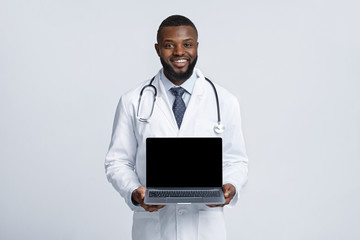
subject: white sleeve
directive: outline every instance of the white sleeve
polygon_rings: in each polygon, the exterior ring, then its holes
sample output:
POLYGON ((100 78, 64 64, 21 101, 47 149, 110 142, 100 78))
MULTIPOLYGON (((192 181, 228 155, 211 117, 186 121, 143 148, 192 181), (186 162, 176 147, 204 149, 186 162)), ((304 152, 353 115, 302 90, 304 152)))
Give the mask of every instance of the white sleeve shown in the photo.
POLYGON ((132 192, 137 188, 141 186, 137 175, 134 170, 135 168, 135 159, 137 148, 137 142, 134 134, 133 125, 133 121, 127 110, 127 108, 122 97, 119 102, 117 108, 114 121, 111 141, 108 152, 105 159, 105 170, 108 181, 109 181, 125 200, 129 207, 134 211, 142 207, 136 206, 132 203, 131 198, 132 192))
POLYGON ((245 147, 244 139, 241 127, 241 123, 240 108, 239 104, 236 98, 234 97, 232 102, 226 106, 228 109, 226 117, 225 129, 223 139, 223 184, 230 183, 235 186, 236 190, 236 194, 229 204, 230 207, 235 205, 238 200, 239 194, 242 188, 247 182, 248 166, 248 160, 246 152, 245 147))

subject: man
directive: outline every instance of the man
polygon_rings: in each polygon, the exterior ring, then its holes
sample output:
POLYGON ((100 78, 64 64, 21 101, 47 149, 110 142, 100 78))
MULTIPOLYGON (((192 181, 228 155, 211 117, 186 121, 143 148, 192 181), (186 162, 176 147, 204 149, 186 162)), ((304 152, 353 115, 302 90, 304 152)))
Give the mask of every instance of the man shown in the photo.
MULTIPOLYGON (((134 211, 132 236, 134 240, 158 239, 171 240, 193 240, 197 239, 218 240, 226 238, 223 210, 224 205, 234 205, 238 198, 239 192, 247 180, 247 160, 241 127, 241 123, 239 106, 235 97, 222 87, 215 85, 219 96, 222 122, 226 130, 220 134, 213 131, 217 118, 216 101, 213 88, 205 79, 200 70, 194 68, 198 57, 198 32, 193 23, 186 17, 175 15, 167 18, 162 22, 158 30, 155 48, 163 67, 153 80, 153 84, 157 90, 157 96, 152 114, 145 113, 149 118, 148 122, 139 121, 137 117, 140 91, 150 82, 148 80, 121 97, 116 111, 111 142, 105 162, 106 174, 108 179, 125 200, 129 207, 134 211), (144 205, 145 190, 145 143, 147 137, 175 137, 177 136, 198 136, 221 137, 223 141, 223 175, 225 204, 221 205, 190 204, 186 205, 144 205)), ((152 99, 142 99, 147 108, 151 110, 152 99)), ((184 151, 184 149, 177 149, 174 145, 174 151, 184 151)))

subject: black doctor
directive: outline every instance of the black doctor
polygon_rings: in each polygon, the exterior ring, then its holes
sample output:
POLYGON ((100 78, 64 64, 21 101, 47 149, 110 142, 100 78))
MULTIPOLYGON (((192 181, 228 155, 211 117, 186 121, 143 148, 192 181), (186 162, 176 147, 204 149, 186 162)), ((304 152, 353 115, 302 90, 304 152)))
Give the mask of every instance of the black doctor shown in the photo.
MULTIPOLYGON (((168 26, 159 28, 157 35, 157 43, 154 45, 163 67, 165 76, 175 85, 180 85, 190 78, 192 74, 198 58, 198 34, 195 26, 187 26, 182 25, 180 26, 168 26)), ((137 203, 147 211, 151 212, 156 211, 164 207, 164 205, 146 205, 144 202, 146 188, 142 186, 133 191, 132 196, 133 202, 137 203)), ((223 186, 223 190, 225 199, 225 204, 219 205, 207 205, 210 207, 221 207, 230 203, 235 194, 235 187, 229 183, 223 186)))

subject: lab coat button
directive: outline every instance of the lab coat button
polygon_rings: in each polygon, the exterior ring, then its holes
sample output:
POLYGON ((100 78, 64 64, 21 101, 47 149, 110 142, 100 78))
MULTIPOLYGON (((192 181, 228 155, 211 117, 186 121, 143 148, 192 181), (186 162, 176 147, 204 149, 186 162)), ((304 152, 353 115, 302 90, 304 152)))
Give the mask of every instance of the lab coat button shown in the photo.
POLYGON ((184 210, 183 209, 179 209, 177 212, 178 215, 182 215, 184 212, 184 210))

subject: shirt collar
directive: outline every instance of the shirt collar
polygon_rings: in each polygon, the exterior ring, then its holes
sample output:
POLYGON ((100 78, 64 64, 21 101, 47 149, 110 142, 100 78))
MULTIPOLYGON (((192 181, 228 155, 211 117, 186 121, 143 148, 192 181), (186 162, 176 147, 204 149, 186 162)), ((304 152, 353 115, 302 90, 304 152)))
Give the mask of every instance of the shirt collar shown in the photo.
MULTIPOLYGON (((186 90, 190 95, 192 94, 195 83, 197 78, 197 75, 194 70, 193 73, 189 79, 187 79, 183 84, 179 85, 186 90)), ((174 87, 178 87, 178 86, 172 83, 165 75, 163 70, 162 68, 160 78, 164 86, 166 91, 168 91, 172 88, 174 87)))

